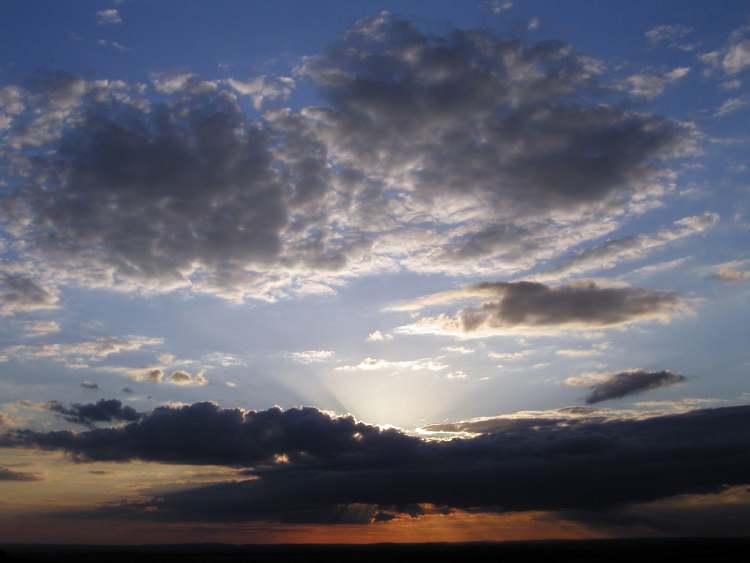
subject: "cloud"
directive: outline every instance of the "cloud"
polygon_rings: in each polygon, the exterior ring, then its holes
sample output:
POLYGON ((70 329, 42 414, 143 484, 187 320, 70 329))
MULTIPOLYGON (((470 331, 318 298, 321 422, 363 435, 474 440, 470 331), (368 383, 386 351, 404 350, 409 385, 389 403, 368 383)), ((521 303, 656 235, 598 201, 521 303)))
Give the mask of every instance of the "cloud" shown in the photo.
POLYGON ((381 330, 376 330, 370 333, 369 333, 366 339, 367 342, 380 342, 390 340, 392 340, 393 336, 387 333, 383 333, 381 330))
POLYGON ((647 74, 638 74, 630 76, 623 81, 622 88, 628 91, 631 95, 649 98, 657 97, 663 93, 666 87, 679 81, 689 74, 691 68, 687 67, 678 67, 670 71, 661 75, 647 74))
POLYGON ((54 288, 44 287, 26 275, 6 271, 0 273, 0 315, 8 315, 43 310, 54 309, 58 307, 58 293, 54 288))
MULTIPOLYGON (((536 282, 522 281, 518 282, 488 282, 468 287, 464 295, 481 296, 488 300, 478 307, 466 307, 453 316, 442 314, 437 317, 422 317, 414 323, 397 328, 396 332, 407 334, 443 334, 483 336, 527 331, 537 334, 564 329, 589 329, 619 326, 645 320, 668 320, 674 315, 686 310, 686 305, 675 293, 631 287, 613 287, 601 286, 594 282, 586 281, 568 285, 549 286, 536 282)), ((450 292, 454 300, 462 292, 450 292)))
POLYGON ((86 389, 93 390, 97 390, 99 389, 99 385, 97 383, 88 381, 84 381, 80 383, 80 387, 86 389))
POLYGON ((101 422, 111 423, 120 422, 133 422, 139 420, 142 415, 129 406, 123 405, 119 400, 113 399, 101 399, 97 403, 83 404, 73 404, 67 407, 61 403, 54 401, 47 404, 47 408, 52 412, 60 416, 67 421, 76 424, 92 427, 101 422))
POLYGON ((702 233, 714 227, 719 222, 720 216, 715 213, 707 212, 700 215, 686 217, 674 222, 673 227, 663 229, 652 234, 639 234, 621 238, 609 240, 599 246, 579 252, 558 266, 535 276, 540 280, 556 279, 596 269, 610 268, 622 261, 640 258, 657 249, 671 242, 702 233))
POLYGON ((38 320, 34 321, 24 321, 19 325, 24 336, 31 337, 40 337, 59 332, 60 330, 60 326, 57 321, 43 320, 38 320))
POLYGON ((119 24, 123 21, 117 9, 112 8, 101 10, 96 12, 97 24, 101 25, 112 24, 119 24))
POLYGON ((606 66, 562 42, 547 41, 531 45, 484 30, 455 30, 445 36, 424 34, 411 22, 384 13, 358 22, 324 53, 307 58, 295 71, 293 81, 310 81, 322 105, 247 115, 237 98, 247 94, 259 108, 266 99, 283 99, 291 91, 293 79, 268 77, 209 81, 187 71, 153 76, 151 86, 47 73, 19 91, 7 133, 11 179, 25 188, 1 196, 0 217, 10 234, 9 247, 31 262, 47 283, 150 293, 187 289, 236 301, 252 298, 271 300, 297 295, 332 292, 353 277, 403 268, 418 272, 512 275, 604 235, 656 203, 672 189, 676 176, 669 162, 695 152, 696 131, 689 125, 604 102, 606 66))
POLYGON ((87 341, 60 343, 26 344, 15 345, 0 350, 7 358, 18 361, 33 361, 42 360, 59 362, 71 367, 79 368, 88 367, 89 363, 102 361, 110 356, 128 352, 138 351, 143 348, 163 344, 163 339, 132 335, 123 337, 109 336, 87 341))
POLYGON ((713 279, 725 282, 738 282, 750 279, 750 271, 744 268, 750 265, 750 261, 746 260, 737 260, 717 265, 713 267, 713 272, 709 277, 713 279))
POLYGON ((130 48, 116 41, 110 41, 102 39, 97 40, 97 44, 102 47, 109 47, 115 50, 122 52, 130 51, 130 48))
POLYGON ((197 372, 192 374, 184 370, 175 370, 166 378, 167 382, 177 385, 184 386, 199 386, 206 385, 209 381, 205 378, 203 370, 197 372))
POLYGON ((667 24, 657 26, 647 31, 644 36, 654 45, 661 44, 671 48, 678 49, 684 51, 694 51, 700 44, 700 42, 687 43, 686 37, 694 31, 691 27, 681 24, 667 24))
POLYGON ((39 475, 34 473, 20 472, 4 467, 0 467, 0 482, 6 481, 27 482, 45 480, 39 475))
POLYGON ((283 99, 287 99, 293 91, 295 84, 293 79, 289 77, 270 78, 266 76, 260 76, 249 81, 243 81, 231 78, 227 79, 227 83, 236 91, 242 95, 251 97, 255 110, 260 110, 266 100, 283 99))
POLYGON ((410 360, 392 361, 384 359, 371 357, 367 357, 357 364, 351 365, 344 365, 334 368, 338 371, 376 371, 391 370, 395 372, 408 371, 441 371, 449 368, 449 366, 438 359, 428 358, 423 358, 415 360, 410 360))
POLYGON ((498 15, 502 13, 506 12, 512 9, 514 5, 513 1, 507 0, 486 0, 483 4, 486 8, 490 10, 493 14, 498 15))
POLYGON ((586 398, 586 404, 592 404, 608 400, 617 399, 651 390, 673 385, 686 381, 685 377, 667 370, 655 372, 649 372, 639 369, 612 374, 603 374, 595 378, 570 378, 565 382, 571 385, 580 385, 593 382, 590 393, 586 398))
POLYGON ((135 423, 77 433, 16 431, 2 437, 4 445, 67 451, 79 462, 141 460, 160 463, 221 465, 246 469, 249 479, 165 492, 149 499, 112 504, 77 516, 139 520, 206 522, 274 521, 279 522, 346 522, 357 506, 362 510, 358 522, 371 522, 378 509, 407 514, 410 507, 427 503, 447 511, 455 509, 488 512, 588 510, 595 512, 687 494, 719 492, 728 486, 746 484, 750 460, 746 445, 750 436, 750 406, 728 407, 649 417, 602 417, 597 409, 576 407, 576 412, 539 413, 489 421, 477 436, 446 441, 429 441, 392 429, 382 429, 356 421, 353 417, 336 417, 313 408, 255 411, 221 408, 207 402, 178 407, 159 407, 135 423))
POLYGON ((750 25, 743 25, 731 33, 729 37, 720 50, 703 53, 698 57, 702 62, 708 66, 710 70, 719 70, 728 75, 735 75, 743 71, 750 66, 750 25))
POLYGON ((331 350, 309 350, 292 353, 292 357, 297 363, 307 364, 323 362, 331 360, 334 356, 335 352, 331 350))
POLYGON ((750 104, 750 97, 746 96, 741 96, 728 99, 724 102, 721 105, 714 114, 715 117, 722 117, 735 112, 745 107, 750 104))

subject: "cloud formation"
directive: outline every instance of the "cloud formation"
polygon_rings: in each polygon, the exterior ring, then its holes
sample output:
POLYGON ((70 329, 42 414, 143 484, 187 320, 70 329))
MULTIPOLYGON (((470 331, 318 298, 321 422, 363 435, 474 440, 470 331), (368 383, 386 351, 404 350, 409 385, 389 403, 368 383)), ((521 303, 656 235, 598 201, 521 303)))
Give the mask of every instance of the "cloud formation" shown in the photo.
POLYGON ((383 430, 346 417, 335 417, 312 408, 252 412, 220 408, 207 402, 175 408, 160 407, 137 422, 114 428, 101 428, 79 433, 17 431, 3 436, 3 444, 66 451, 81 462, 143 460, 167 463, 212 464, 246 468, 252 479, 164 493, 155 498, 115 504, 90 512, 88 516, 154 520, 207 522, 216 521, 351 522, 351 514, 360 508, 359 522, 374 521, 377 511, 418 512, 425 503, 448 510, 457 509, 490 512, 537 510, 606 510, 627 504, 648 502, 681 494, 718 492, 728 485, 745 484, 750 466, 748 450, 750 408, 746 406, 711 409, 643 418, 603 418, 592 412, 538 416, 531 414, 503 420, 502 425, 488 425, 476 437, 432 442, 391 429, 383 430))
POLYGON ((60 416, 67 421, 76 424, 93 427, 98 423, 133 422, 138 420, 143 416, 130 406, 124 405, 118 400, 114 399, 102 399, 95 403, 85 404, 80 404, 76 403, 69 406, 54 401, 47 404, 48 410, 60 416))
POLYGON ((295 294, 331 292, 351 277, 403 268, 421 272, 438 271, 463 275, 488 271, 515 273, 603 235, 655 203, 672 188, 675 176, 668 162, 694 151, 695 132, 689 125, 597 100, 606 66, 563 43, 552 41, 529 45, 485 31, 457 29, 443 36, 423 33, 413 23, 385 13, 359 21, 325 53, 305 59, 293 77, 205 80, 189 72, 154 76, 150 85, 108 80, 87 80, 62 73, 41 75, 25 86, 3 91, 5 152, 3 170, 23 188, 2 194, 1 221, 10 245, 48 282, 131 291, 172 291, 183 287, 235 300, 250 298, 275 299, 295 294), (237 97, 250 96, 255 107, 287 97, 295 83, 310 80, 324 102, 318 107, 267 110, 263 115, 247 115, 237 97))
MULTIPOLYGON (((596 379, 596 383, 591 386, 591 392, 586 398, 586 404, 592 404, 608 400, 617 399, 651 390, 669 386, 684 382, 686 378, 679 374, 666 370, 655 372, 650 372, 640 369, 636 369, 608 375, 604 374, 596 379)), ((573 385, 585 384, 587 378, 571 378, 566 382, 573 385)))
MULTIPOLYGON (((522 281, 518 282, 487 282, 456 291, 446 292, 442 299, 448 301, 469 297, 481 297, 486 300, 481 306, 463 308, 454 316, 443 314, 436 317, 422 317, 412 324, 399 327, 396 331, 405 334, 433 333, 461 335, 474 333, 479 336, 499 333, 531 331, 541 335, 545 330, 574 329, 593 329, 619 326, 645 320, 667 320, 676 314, 685 311, 685 304, 677 295, 671 292, 621 286, 615 287, 601 286, 591 280, 568 285, 548 286, 538 282, 522 281)), ((427 304, 441 303, 441 293, 427 298, 427 304)))
POLYGON ((596 269, 610 268, 622 261, 640 258, 657 249, 671 242, 702 233, 714 227, 719 222, 720 216, 715 213, 707 212, 700 215, 686 217, 674 222, 673 227, 662 229, 652 234, 640 234, 609 240, 598 246, 579 252, 558 266, 544 272, 535 277, 540 280, 555 279, 596 269))
POLYGON ((16 471, 12 469, 4 467, 0 467, 0 482, 7 481, 23 482, 40 481, 44 479, 40 475, 33 473, 16 471))
POLYGON ((28 276, 13 272, 5 271, 0 273, 0 315, 5 315, 57 308, 59 298, 56 290, 48 287, 44 287, 28 276))

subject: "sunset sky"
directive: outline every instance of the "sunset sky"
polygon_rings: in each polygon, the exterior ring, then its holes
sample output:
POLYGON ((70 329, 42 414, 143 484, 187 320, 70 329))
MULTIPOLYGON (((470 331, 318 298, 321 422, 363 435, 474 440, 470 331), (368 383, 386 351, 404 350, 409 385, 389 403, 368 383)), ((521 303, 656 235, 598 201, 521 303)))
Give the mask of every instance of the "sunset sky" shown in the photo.
POLYGON ((644 536, 750 535, 750 87, 750 4, 746 1, 291 1, 9 1, 0 6, 0 375, 0 542, 88 543, 453 541, 644 536))

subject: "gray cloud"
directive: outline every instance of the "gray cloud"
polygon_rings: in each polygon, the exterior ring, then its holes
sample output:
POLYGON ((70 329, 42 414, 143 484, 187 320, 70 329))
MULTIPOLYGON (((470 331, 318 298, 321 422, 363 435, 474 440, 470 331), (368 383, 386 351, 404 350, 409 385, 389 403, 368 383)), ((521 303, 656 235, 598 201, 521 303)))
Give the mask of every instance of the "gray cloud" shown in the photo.
POLYGON ((124 405, 118 400, 114 399, 101 399, 97 403, 83 404, 74 404, 67 406, 55 401, 51 402, 46 405, 47 409, 59 415, 64 419, 69 422, 86 426, 93 426, 97 423, 102 422, 112 423, 113 422, 131 422, 139 420, 143 416, 130 406, 124 405))
POLYGON ((80 387, 91 390, 97 390, 99 389, 99 385, 97 383, 88 381, 84 381, 80 383, 80 387))
POLYGON ((44 479, 39 474, 24 472, 20 472, 4 467, 0 467, 0 482, 7 481, 25 482, 34 481, 40 481, 44 479))
POLYGON ((646 418, 611 419, 587 413, 516 417, 475 437, 441 441, 427 441, 392 429, 384 430, 344 417, 335 417, 312 408, 251 412, 202 403, 176 408, 158 408, 138 421, 116 428, 101 428, 79 433, 18 431, 3 435, 3 445, 67 451, 79 461, 124 461, 136 459, 165 463, 216 464, 246 469, 253 479, 171 492, 143 501, 124 502, 87 513, 88 517, 103 517, 184 521, 352 521, 343 516, 360 509, 365 521, 373 520, 377 510, 407 512, 407 507, 427 503, 439 507, 481 511, 558 510, 601 511, 633 503, 642 503, 682 494, 718 492, 726 486, 746 483, 750 464, 748 450, 750 407, 728 407, 646 418))
POLYGON ((484 31, 456 30, 443 36, 424 34, 413 23, 385 14, 360 21, 324 54, 305 60, 294 80, 311 79, 326 103, 320 107, 270 111, 256 118, 242 112, 236 93, 269 98, 289 95, 291 79, 208 81, 188 73, 155 77, 151 87, 163 95, 157 104, 145 86, 105 80, 89 81, 63 74, 41 75, 19 93, 7 134, 9 148, 3 168, 25 188, 2 195, 1 222, 12 238, 11 245, 56 283, 168 292, 182 286, 236 300, 252 297, 273 299, 295 293, 328 291, 345 278, 400 267, 466 273, 466 262, 483 271, 520 270, 615 228, 627 212, 638 213, 669 188, 665 167, 671 158, 691 151, 694 131, 672 120, 597 102, 604 65, 558 41, 528 45, 484 31))
POLYGON ((58 304, 58 293, 53 289, 44 287, 27 275, 8 271, 0 273, 0 315, 9 315, 17 313, 57 308, 58 304))
MULTIPOLYGON (((446 292, 444 299, 481 298, 488 300, 480 306, 461 309, 455 316, 422 317, 412 324, 399 327, 397 333, 437 333, 462 334, 477 332, 492 333, 496 332, 551 329, 611 327, 649 319, 665 320, 686 309, 683 301, 672 292, 630 287, 608 287, 589 281, 557 286, 548 286, 537 282, 522 281, 518 282, 487 282, 453 292, 446 292)), ((441 302, 441 293, 423 299, 427 305, 441 302)), ((419 303, 415 308, 422 308, 419 303)))
POLYGON ((641 393, 647 391, 677 384, 686 381, 685 377, 667 370, 655 372, 649 372, 639 369, 610 375, 602 381, 592 386, 590 394, 586 397, 586 403, 591 404, 641 393))

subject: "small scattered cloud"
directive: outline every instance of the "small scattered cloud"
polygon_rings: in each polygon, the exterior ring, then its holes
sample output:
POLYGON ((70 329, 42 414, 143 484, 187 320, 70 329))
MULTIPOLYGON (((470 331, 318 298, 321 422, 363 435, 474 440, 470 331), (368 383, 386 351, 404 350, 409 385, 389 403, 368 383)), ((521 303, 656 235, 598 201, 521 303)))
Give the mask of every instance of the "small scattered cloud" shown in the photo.
POLYGON ((670 71, 662 74, 637 74, 627 77, 621 84, 621 88, 634 96, 649 98, 653 98, 663 94, 667 87, 681 80, 689 74, 691 69, 688 67, 677 67, 670 71))
POLYGON ((117 51, 124 52, 132 50, 132 49, 116 41, 110 41, 102 39, 97 40, 97 44, 101 47, 109 48, 113 49, 117 51))
POLYGON ((381 342, 391 340, 394 338, 390 333, 385 333, 379 330, 376 330, 370 333, 369 333, 366 339, 367 342, 381 342))
POLYGON ((728 99, 715 111, 714 116, 717 117, 723 117, 740 110, 750 105, 750 96, 741 96, 728 99))
POLYGON ((303 364, 308 364, 319 363, 329 361, 335 356, 335 352, 331 350, 306 350, 304 351, 295 352, 291 354, 294 361, 303 364))
POLYGON ((712 267, 712 272, 709 276, 709 278, 725 282, 738 282, 750 280, 750 260, 737 260, 728 262, 712 267))
POLYGON ((104 25, 119 24, 123 21, 120 14, 118 10, 114 8, 101 10, 96 12, 96 17, 98 25, 104 25))
POLYGON ((84 381, 80 383, 80 387, 90 390, 97 390, 99 389, 99 385, 97 383, 89 381, 84 381))
POLYGON ((644 36, 654 45, 663 45, 668 47, 685 51, 694 51, 701 43, 697 42, 688 43, 687 37, 694 31, 691 27, 681 24, 667 24, 657 26, 647 31, 644 36))
POLYGON ((486 0, 483 3, 484 7, 494 14, 497 15, 504 13, 512 9, 514 5, 513 1, 509 0, 486 0))
POLYGON ((437 359, 429 358, 423 358, 415 360, 408 360, 394 361, 371 357, 367 357, 357 364, 339 366, 335 368, 338 371, 380 371, 389 370, 394 372, 413 371, 428 371, 437 372, 445 370, 451 367, 437 359))

